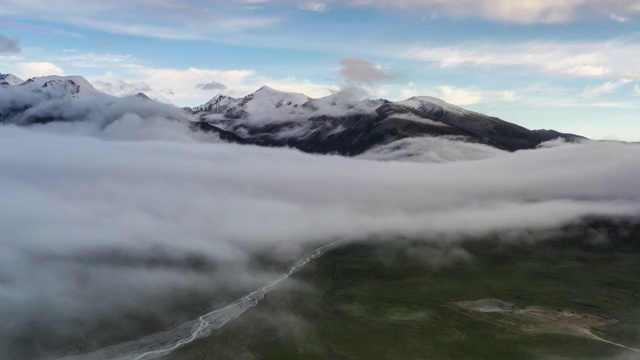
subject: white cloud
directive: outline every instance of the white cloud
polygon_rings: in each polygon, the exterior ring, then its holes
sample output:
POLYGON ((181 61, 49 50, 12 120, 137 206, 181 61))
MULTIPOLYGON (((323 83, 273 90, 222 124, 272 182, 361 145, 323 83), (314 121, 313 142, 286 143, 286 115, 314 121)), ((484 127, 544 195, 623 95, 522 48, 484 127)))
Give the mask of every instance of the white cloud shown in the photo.
POLYGON ((351 5, 371 6, 396 7, 404 9, 413 9, 417 8, 430 9, 456 17, 478 17, 502 22, 522 24, 545 23, 564 23, 587 18, 606 18, 613 14, 622 17, 629 15, 635 15, 639 12, 637 1, 633 0, 609 0, 604 2, 599 0, 565 0, 561 1, 553 0, 452 0, 448 1, 436 0, 350 0, 351 5))
POLYGON ((300 79, 295 77, 277 78, 262 76, 257 76, 251 80, 251 83, 245 84, 242 92, 245 96, 250 91, 254 91, 261 86, 257 84, 267 85, 278 90, 290 92, 300 92, 313 98, 318 98, 330 95, 340 90, 338 86, 329 84, 317 83, 307 79, 300 79))
POLYGON ((299 5, 300 10, 305 10, 319 12, 324 12, 328 10, 327 5, 323 3, 319 2, 307 2, 309 3, 304 3, 299 5))
POLYGON ((473 88, 460 88, 453 86, 443 85, 438 87, 438 92, 436 96, 448 102, 461 106, 483 103, 510 102, 516 101, 521 97, 514 91, 509 90, 505 91, 500 91, 480 90, 473 88))
POLYGON ((487 145, 482 144, 468 143, 454 138, 438 137, 418 137, 416 138, 406 138, 372 148, 364 153, 357 156, 357 158, 385 161, 406 161, 428 163, 437 163, 459 161, 479 160, 506 154, 508 153, 487 145))
POLYGON ((140 92, 148 92, 152 91, 149 85, 141 81, 133 81, 115 80, 110 82, 97 80, 92 84, 97 90, 113 96, 127 96, 136 94, 140 92))
POLYGON ((611 19, 618 22, 622 23, 630 21, 629 20, 629 18, 627 17, 620 16, 616 14, 610 14, 610 19, 611 19))
POLYGON ((631 80, 627 79, 623 79, 615 81, 610 81, 597 86, 589 86, 582 94, 582 96, 588 98, 592 98, 600 96, 606 94, 610 94, 615 92, 621 87, 631 82, 631 80))
POLYGON ((605 67, 601 66, 583 65, 578 65, 574 67, 567 70, 569 74, 581 77, 599 77, 605 75, 611 71, 605 67))
POLYGON ((66 55, 58 58, 59 61, 66 62, 75 67, 84 68, 111 68, 117 66, 125 66, 129 65, 134 66, 135 60, 131 55, 109 54, 83 53, 78 53, 78 50, 63 50, 64 54, 69 52, 76 53, 73 55, 66 55))
POLYGON ((454 104, 462 106, 480 103, 483 101, 483 97, 482 93, 471 89, 463 89, 444 85, 439 87, 440 95, 439 97, 448 102, 454 104))
POLYGON ((571 75, 581 77, 600 77, 640 79, 640 69, 634 60, 636 55, 640 50, 640 45, 630 42, 618 40, 603 42, 537 42, 506 44, 486 44, 480 45, 472 43, 455 46, 439 46, 417 47, 399 52, 399 57, 433 63, 443 68, 453 68, 466 66, 485 67, 528 67, 544 73, 571 75))
POLYGON ((65 71, 59 66, 53 63, 49 62, 20 62, 15 65, 15 75, 21 78, 26 79, 33 77, 52 75, 64 75, 65 71))
POLYGON ((407 86, 399 90, 403 100, 415 96, 428 95, 440 98, 452 104, 460 106, 465 106, 479 104, 492 104, 518 101, 521 98, 517 91, 511 90, 502 90, 500 91, 479 89, 474 87, 469 87, 463 88, 451 85, 440 85, 432 89, 426 88, 418 88, 411 81, 407 86))

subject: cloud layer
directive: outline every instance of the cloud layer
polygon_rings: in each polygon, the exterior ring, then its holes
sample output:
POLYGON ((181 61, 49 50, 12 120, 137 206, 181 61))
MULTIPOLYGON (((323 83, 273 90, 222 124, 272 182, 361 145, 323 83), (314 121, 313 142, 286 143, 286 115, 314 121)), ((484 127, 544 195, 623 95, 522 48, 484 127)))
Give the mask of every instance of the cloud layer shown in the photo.
POLYGON ((500 155, 485 160, 439 164, 384 163, 331 156, 314 156, 290 150, 202 142, 190 136, 167 137, 185 124, 159 117, 149 122, 131 112, 118 121, 90 132, 77 130, 92 124, 52 124, 28 129, 0 126, 0 187, 5 195, 0 205, 0 307, 0 354, 10 358, 39 358, 62 342, 89 336, 94 324, 119 324, 128 320, 127 330, 98 341, 84 350, 145 330, 132 318, 156 319, 159 329, 187 319, 189 311, 174 304, 188 304, 196 308, 215 304, 193 303, 194 299, 216 299, 272 280, 274 272, 253 266, 250 260, 258 254, 283 261, 293 260, 303 249, 343 238, 363 241, 377 237, 410 237, 427 241, 506 230, 555 227, 591 215, 640 215, 639 146, 610 143, 590 143, 500 155), (31 341, 32 347, 24 348, 20 339, 31 341))

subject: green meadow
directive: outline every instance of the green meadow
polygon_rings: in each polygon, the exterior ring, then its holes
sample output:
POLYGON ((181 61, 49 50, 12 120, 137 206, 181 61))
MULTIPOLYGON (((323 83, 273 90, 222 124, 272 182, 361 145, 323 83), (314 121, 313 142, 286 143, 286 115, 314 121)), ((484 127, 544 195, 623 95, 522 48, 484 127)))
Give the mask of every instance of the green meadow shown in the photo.
POLYGON ((548 233, 543 236, 527 233, 490 236, 480 239, 439 242, 432 239, 397 239, 352 243, 336 248, 308 265, 280 287, 267 295, 259 304, 222 328, 166 357, 172 359, 543 359, 640 359, 640 354, 598 341, 561 334, 527 334, 515 328, 502 326, 470 316, 450 303, 458 301, 469 301, 486 298, 499 298, 521 307, 536 306, 595 315, 618 322, 591 330, 599 337, 632 347, 640 346, 640 240, 636 231, 619 231, 606 225, 597 229, 548 233))

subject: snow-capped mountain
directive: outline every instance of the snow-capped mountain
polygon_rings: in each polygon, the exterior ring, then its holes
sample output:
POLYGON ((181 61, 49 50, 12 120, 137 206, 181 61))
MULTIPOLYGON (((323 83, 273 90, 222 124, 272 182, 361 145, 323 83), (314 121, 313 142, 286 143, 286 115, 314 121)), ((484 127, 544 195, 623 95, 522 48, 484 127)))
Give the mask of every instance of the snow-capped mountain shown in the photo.
POLYGON ((33 78, 17 84, 0 87, 0 124, 6 123, 25 126, 55 122, 80 122, 91 123, 95 128, 103 129, 113 122, 127 118, 130 123, 152 118, 178 120, 188 125, 191 118, 180 109, 170 105, 153 102, 143 94, 121 97, 115 97, 96 90, 87 80, 80 76, 47 76, 33 78))
POLYGON ((0 74, 0 84, 6 91, 13 92, 24 93, 28 92, 35 96, 39 94, 45 96, 50 99, 60 99, 77 100, 84 97, 96 95, 100 95, 107 96, 107 95, 99 92, 85 79, 80 76, 54 76, 34 77, 24 81, 12 74, 0 74))
POLYGON ((12 75, 2 75, 7 85, 0 87, 0 123, 10 123, 24 126, 54 122, 93 122, 101 130, 116 122, 127 121, 139 131, 144 131, 144 122, 161 119, 179 122, 196 132, 213 132, 226 141, 264 146, 288 146, 312 153, 334 154, 384 160, 447 161, 489 157, 505 151, 534 148, 543 142, 558 138, 574 140, 580 137, 551 130, 532 130, 495 118, 461 108, 432 97, 415 97, 397 103, 382 99, 370 100, 353 100, 338 94, 316 99, 311 98, 303 94, 280 91, 265 86, 246 96, 239 98, 217 95, 205 104, 192 108, 181 109, 152 101, 143 94, 118 98, 99 92, 85 79, 79 76, 50 76, 33 78, 23 82, 12 75))
POLYGON ((288 93, 264 87, 240 99, 218 95, 205 104, 186 110, 196 117, 195 127, 220 133, 228 140, 267 146, 290 146, 311 153, 336 153, 349 156, 359 155, 371 151, 371 156, 386 153, 388 149, 402 149, 407 153, 413 153, 426 147, 439 148, 447 141, 472 143, 508 151, 534 148, 543 142, 560 137, 573 141, 578 136, 550 131, 533 131, 497 118, 464 109, 433 97, 415 97, 399 102, 392 102, 384 99, 352 101, 337 94, 315 100, 299 93, 288 93), (434 142, 429 140, 429 145, 419 144, 415 141, 395 142, 408 138, 431 139, 435 137, 444 141, 434 142))
POLYGON ((45 93, 51 98, 75 100, 88 96, 92 96, 98 94, 105 95, 100 93, 84 78, 80 76, 46 76, 44 77, 35 77, 28 80, 18 86, 30 88, 33 91, 39 91, 45 93))
MULTIPOLYGON (((202 112, 210 114, 225 114, 227 110, 236 107, 240 101, 240 99, 230 97, 222 95, 217 95, 205 104, 192 108, 193 109, 187 108, 193 113, 202 113, 202 112)), ((230 113, 229 117, 232 117, 230 113)))
POLYGON ((285 92, 273 89, 267 86, 263 86, 254 92, 241 98, 234 98, 221 95, 216 96, 203 105, 188 109, 188 111, 194 114, 206 114, 213 119, 217 117, 211 115, 221 115, 221 118, 230 119, 241 119, 264 123, 268 122, 284 120, 283 116, 287 117, 290 115, 300 115, 306 111, 301 107, 312 99, 304 94, 285 92))
POLYGON ((14 86, 23 83, 24 81, 16 76, 12 74, 0 74, 0 87, 14 86))

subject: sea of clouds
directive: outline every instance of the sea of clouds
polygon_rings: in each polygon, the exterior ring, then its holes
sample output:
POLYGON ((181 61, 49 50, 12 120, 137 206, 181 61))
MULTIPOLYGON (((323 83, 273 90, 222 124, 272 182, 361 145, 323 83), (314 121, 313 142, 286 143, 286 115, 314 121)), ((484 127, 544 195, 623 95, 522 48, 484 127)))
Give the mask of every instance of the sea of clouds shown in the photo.
POLYGON ((150 103, 132 99, 118 101, 118 111, 96 108, 95 102, 84 104, 85 121, 20 127, 6 124, 0 126, 0 315, 0 358, 55 358, 54 350, 72 354, 80 338, 84 351, 127 338, 88 336, 101 324, 143 333, 142 322, 154 319, 156 327, 166 327, 192 318, 192 312, 179 310, 176 304, 216 306, 247 289, 263 285, 279 276, 277 269, 254 265, 257 257, 292 263, 304 251, 341 239, 352 241, 400 237, 426 241, 448 240, 514 230, 555 228, 591 216, 637 216, 640 212, 640 145, 609 142, 590 142, 509 153, 488 150, 476 160, 471 145, 453 141, 405 142, 428 149, 452 147, 434 163, 389 162, 305 154, 297 151, 222 143, 215 136, 193 133, 178 112, 167 118, 150 103), (203 305, 200 299, 209 296, 219 301, 203 305))

